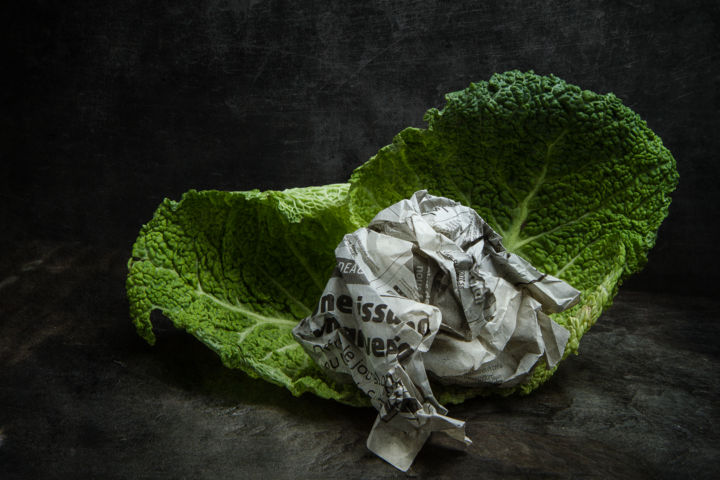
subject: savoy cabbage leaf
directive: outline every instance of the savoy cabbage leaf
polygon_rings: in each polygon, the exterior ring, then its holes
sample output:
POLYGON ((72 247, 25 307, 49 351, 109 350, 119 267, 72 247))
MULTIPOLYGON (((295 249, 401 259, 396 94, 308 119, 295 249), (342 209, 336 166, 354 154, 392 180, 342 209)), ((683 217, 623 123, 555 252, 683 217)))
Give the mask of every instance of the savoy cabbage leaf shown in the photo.
POLYGON ((353 228, 347 221, 347 183, 274 192, 250 192, 188 191, 179 202, 164 200, 149 223, 143 227, 133 249, 127 284, 131 315, 139 333, 152 344, 155 340, 149 315, 153 309, 161 310, 177 327, 186 330, 216 352, 226 366, 241 369, 253 377, 261 378, 286 387, 295 395, 308 391, 349 404, 363 405, 368 403, 355 385, 336 386, 328 380, 292 336, 291 331, 298 321, 309 314, 334 266, 334 249, 345 233, 353 228))
MULTIPOLYGON (((274 192, 187 192, 179 203, 166 200, 141 231, 133 249, 127 285, 132 317, 142 337, 154 341, 149 313, 156 308, 218 353, 224 364, 288 388, 295 396, 307 391, 350 404, 368 404, 354 385, 333 385, 291 337, 291 328, 313 308, 334 265, 334 249, 344 234, 367 224, 377 212, 423 188, 474 208, 503 237, 504 247, 526 258, 539 269, 559 277, 582 291, 580 305, 552 317, 572 332, 566 354, 577 351, 579 339, 610 303, 622 279, 642 268, 667 210, 678 178, 673 157, 643 120, 612 94, 598 95, 553 77, 511 71, 446 96, 446 107, 427 111, 428 129, 408 128, 353 173, 349 183, 274 192)), ((453 404, 488 389, 434 386, 438 401, 453 404)), ((502 393, 530 392, 552 374, 541 362, 526 383, 502 393)))

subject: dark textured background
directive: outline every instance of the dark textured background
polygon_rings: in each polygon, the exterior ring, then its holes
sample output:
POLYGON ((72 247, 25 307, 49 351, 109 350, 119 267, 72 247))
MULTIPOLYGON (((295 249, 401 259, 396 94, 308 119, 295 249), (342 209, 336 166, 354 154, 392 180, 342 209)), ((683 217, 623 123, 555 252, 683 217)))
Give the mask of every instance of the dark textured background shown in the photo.
POLYGON ((508 69, 533 69, 540 74, 555 74, 586 89, 614 93, 645 119, 677 159, 681 182, 647 269, 631 286, 656 290, 713 293, 715 288, 705 281, 706 271, 720 269, 715 243, 720 201, 718 153, 720 149, 720 3, 715 1, 641 2, 589 1, 581 8, 574 2, 302 2, 232 0, 185 2, 16 2, 4 18, 7 43, 21 68, 9 72, 15 88, 2 90, 3 158, 0 191, 3 226, 11 229, 6 240, 43 237, 96 242, 129 248, 141 224, 149 220, 162 197, 177 199, 186 189, 275 189, 346 181, 350 173, 406 126, 421 126, 425 109, 444 105, 444 94, 508 69))
POLYGON ((583 340, 580 357, 568 359, 553 380, 528 398, 473 400, 451 410, 451 415, 465 419, 476 445, 464 455, 434 445, 423 450, 410 476, 465 478, 712 478, 720 457, 719 421, 720 320, 716 285, 708 281, 720 267, 716 247, 720 200, 718 154, 720 147, 720 4, 716 1, 456 2, 111 1, 24 1, 2 6, 0 28, 3 59, 0 118, 0 434, 0 478, 239 478, 256 477, 391 478, 403 476, 370 454, 363 445, 375 413, 308 397, 292 398, 286 391, 223 368, 213 353, 158 320, 158 347, 150 348, 139 339, 130 325, 123 285, 125 262, 136 234, 164 197, 178 199, 186 189, 276 189, 346 181, 350 173, 406 126, 421 126, 425 109, 444 105, 443 95, 507 69, 536 70, 602 93, 613 92, 645 119, 676 157, 681 181, 647 268, 626 283, 614 305, 583 340))

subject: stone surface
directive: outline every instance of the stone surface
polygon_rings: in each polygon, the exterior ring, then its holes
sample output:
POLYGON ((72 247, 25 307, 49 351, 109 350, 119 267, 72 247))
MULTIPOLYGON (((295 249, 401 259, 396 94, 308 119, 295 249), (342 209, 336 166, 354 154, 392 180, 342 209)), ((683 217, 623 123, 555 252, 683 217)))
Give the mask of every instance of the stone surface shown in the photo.
POLYGON ((158 343, 151 348, 136 335, 130 323, 123 285, 128 251, 82 245, 35 242, 0 260, 0 473, 1 479, 52 478, 196 478, 547 478, 714 478, 720 451, 718 393, 720 359, 718 299, 621 291, 614 304, 582 340, 580 356, 567 358, 551 381, 528 397, 476 399, 450 408, 451 416, 468 420, 467 431, 475 443, 465 452, 453 451, 439 437, 426 446, 407 475, 397 471, 367 451, 364 444, 375 416, 373 409, 357 409, 307 396, 295 398, 282 389, 223 367, 216 356, 189 335, 174 329, 158 314, 158 343))

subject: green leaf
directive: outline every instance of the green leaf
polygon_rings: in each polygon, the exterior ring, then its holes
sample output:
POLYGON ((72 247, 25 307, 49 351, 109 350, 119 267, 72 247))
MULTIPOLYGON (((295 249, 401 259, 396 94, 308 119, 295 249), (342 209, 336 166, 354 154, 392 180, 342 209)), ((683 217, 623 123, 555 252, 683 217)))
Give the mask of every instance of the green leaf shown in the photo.
MULTIPOLYGON (((572 331, 566 355, 577 351, 579 339, 610 303, 623 279, 645 266, 648 252, 655 242, 657 229, 669 211, 670 195, 678 181, 674 158, 643 120, 612 94, 599 95, 568 84, 554 76, 544 77, 530 73, 508 72, 446 96, 447 104, 442 111, 431 109, 426 115, 428 130, 408 128, 353 174, 350 183, 351 209, 355 223, 367 223, 380 210, 424 187, 432 194, 449 197, 475 209, 502 236, 505 248, 524 257, 539 269, 561 278, 582 291, 580 303, 575 308, 552 317, 572 331)), ((552 374, 540 364, 529 381, 517 388, 529 393, 552 374)), ((455 388, 438 395, 441 401, 460 401, 483 390, 455 388)))
POLYGON ((347 184, 272 192, 247 192, 191 191, 186 193, 180 202, 165 200, 149 223, 143 227, 133 249, 127 282, 132 318, 140 334, 150 343, 154 343, 150 314, 153 309, 159 309, 179 328, 185 329, 216 352, 226 366, 241 369, 253 377, 263 379, 288 388, 295 396, 308 391, 349 404, 364 405, 369 403, 354 385, 335 385, 311 360, 292 336, 291 331, 298 320, 309 314, 334 266, 334 249, 346 231, 352 228, 347 222, 347 184))
MULTIPOLYGON (((560 277, 583 292, 577 307, 552 317, 572 332, 566 354, 577 351, 579 339, 609 305, 622 279, 644 267, 678 180, 674 158, 643 120, 612 94, 599 95, 568 84, 556 77, 511 71, 447 95, 445 109, 427 111, 428 129, 408 128, 351 175, 350 183, 273 192, 187 192, 179 203, 166 200, 141 232, 133 249, 127 286, 133 320, 144 339, 154 342, 149 313, 156 308, 218 353, 225 364, 288 388, 295 396, 307 391, 353 405, 369 404, 354 385, 335 385, 291 338, 290 329, 313 308, 334 265, 334 249, 344 234, 367 224, 377 212, 423 188, 476 209, 503 237, 506 248, 525 257, 537 268, 560 277)), ((440 402, 452 403, 490 392, 488 388, 433 386, 440 402)), ((530 392, 553 374, 540 363, 527 383, 499 393, 530 392)))

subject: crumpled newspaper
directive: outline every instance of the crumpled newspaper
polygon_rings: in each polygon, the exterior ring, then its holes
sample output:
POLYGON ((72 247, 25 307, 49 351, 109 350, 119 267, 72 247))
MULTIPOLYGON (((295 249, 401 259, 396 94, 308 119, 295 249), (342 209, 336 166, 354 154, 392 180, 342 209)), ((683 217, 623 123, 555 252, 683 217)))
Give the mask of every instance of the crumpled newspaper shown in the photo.
POLYGON ((465 422, 446 416, 447 411, 434 397, 427 375, 444 384, 512 386, 524 380, 542 357, 551 368, 561 359, 570 333, 546 314, 562 311, 576 304, 580 293, 562 280, 540 272, 522 258, 503 249, 501 238, 475 211, 450 199, 430 195, 424 190, 381 211, 368 226, 345 236, 335 251, 338 263, 314 312, 295 327, 292 334, 319 366, 338 382, 355 382, 368 396, 379 413, 366 444, 370 450, 399 469, 406 472, 431 432, 443 432, 462 443, 471 444, 464 430, 465 422))

